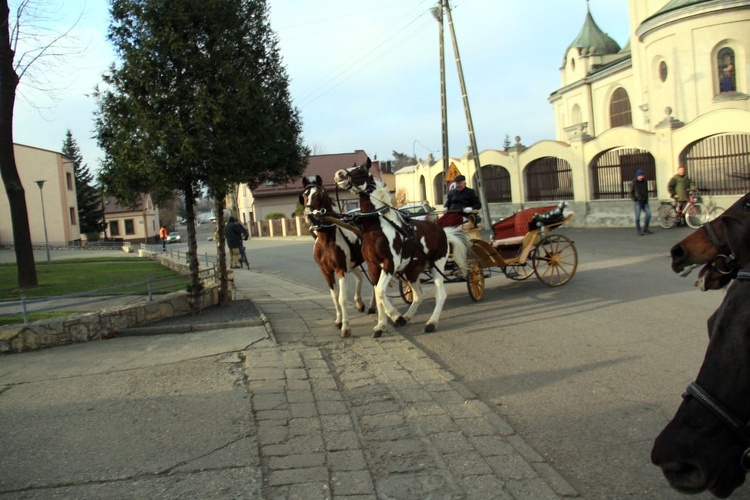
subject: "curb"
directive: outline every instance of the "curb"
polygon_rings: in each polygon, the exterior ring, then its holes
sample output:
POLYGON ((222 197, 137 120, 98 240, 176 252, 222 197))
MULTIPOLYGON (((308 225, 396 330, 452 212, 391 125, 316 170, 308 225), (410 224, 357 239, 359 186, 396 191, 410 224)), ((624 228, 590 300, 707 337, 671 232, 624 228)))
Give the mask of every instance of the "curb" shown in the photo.
POLYGON ((137 327, 122 329, 118 332, 120 337, 139 336, 146 336, 164 334, 183 334, 188 333, 244 327, 263 326, 263 318, 260 320, 249 320, 199 325, 193 325, 189 324, 183 325, 145 327, 137 327))

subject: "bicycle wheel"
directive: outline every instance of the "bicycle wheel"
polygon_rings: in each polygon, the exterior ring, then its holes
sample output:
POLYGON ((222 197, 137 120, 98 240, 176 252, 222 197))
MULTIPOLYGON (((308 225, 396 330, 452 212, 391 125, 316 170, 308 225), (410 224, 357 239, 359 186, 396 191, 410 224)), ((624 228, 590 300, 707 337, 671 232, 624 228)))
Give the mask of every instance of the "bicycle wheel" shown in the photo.
POLYGON ((723 214, 725 210, 723 207, 713 206, 715 207, 712 207, 708 214, 708 220, 710 221, 715 219, 723 214))
POLYGON ((677 215, 674 207, 668 204, 664 204, 659 207, 657 217, 658 221, 661 226, 666 229, 672 228, 675 224, 677 215))
POLYGON ((241 250, 240 253, 240 260, 239 258, 240 268, 244 265, 249 271, 249 263, 246 254, 245 250, 241 250))
POLYGON ((685 219, 688 226, 695 229, 700 228, 708 219, 708 213, 704 206, 700 203, 696 203, 689 208, 685 214, 685 219))

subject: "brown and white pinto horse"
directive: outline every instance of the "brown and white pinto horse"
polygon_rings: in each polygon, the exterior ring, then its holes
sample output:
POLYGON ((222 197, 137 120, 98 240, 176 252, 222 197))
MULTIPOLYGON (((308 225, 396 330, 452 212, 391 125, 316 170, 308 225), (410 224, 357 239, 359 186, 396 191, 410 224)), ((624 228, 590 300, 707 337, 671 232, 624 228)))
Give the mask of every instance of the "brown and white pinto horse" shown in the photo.
POLYGON ((655 440, 651 456, 652 463, 659 466, 673 488, 684 493, 697 493, 708 490, 717 497, 727 497, 744 482, 750 466, 750 354, 750 192, 717 219, 707 223, 672 248, 672 267, 675 272, 682 272, 690 266, 705 264, 698 277, 703 289, 718 288, 733 280, 721 305, 708 320, 709 343, 703 363, 694 383, 690 384, 676 415, 655 440))
MULTIPOLYGON (((314 181, 303 177, 304 190, 298 199, 304 208, 304 213, 316 236, 313 252, 314 257, 328 286, 336 313, 335 325, 341 332, 341 337, 351 337, 351 329, 346 305, 347 297, 346 274, 350 273, 354 276, 356 285, 354 297, 355 306, 359 312, 364 312, 365 308, 361 295, 363 276, 359 268, 363 263, 359 236, 352 231, 327 222, 323 219, 323 215, 336 216, 331 199, 322 186, 322 179, 317 175, 314 181), (335 290, 338 282, 338 291, 335 290)), ((374 314, 376 310, 374 292, 371 297, 368 314, 374 314)))
POLYGON ((373 331, 372 337, 380 337, 389 318, 399 327, 413 318, 423 298, 420 275, 423 271, 434 269, 435 307, 424 328, 425 332, 435 331, 447 295, 444 284, 444 270, 452 247, 453 260, 463 272, 467 272, 467 258, 468 240, 460 228, 443 228, 430 221, 409 221, 405 215, 390 206, 390 194, 383 182, 373 177, 369 172, 371 162, 368 157, 367 164, 336 172, 335 181, 339 187, 359 195, 361 214, 357 219, 363 230, 362 243, 362 254, 368 265, 368 271, 373 282, 377 282, 375 289, 378 313, 378 322, 373 331), (387 298, 386 288, 397 272, 412 286, 413 300, 407 312, 402 316, 387 298))

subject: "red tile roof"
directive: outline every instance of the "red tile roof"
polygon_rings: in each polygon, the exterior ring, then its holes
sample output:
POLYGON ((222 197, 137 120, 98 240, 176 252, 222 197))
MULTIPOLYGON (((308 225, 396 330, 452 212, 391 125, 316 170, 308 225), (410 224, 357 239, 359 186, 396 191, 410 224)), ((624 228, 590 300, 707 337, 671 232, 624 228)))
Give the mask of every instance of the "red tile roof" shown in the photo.
MULTIPOLYGON (((307 167, 302 176, 291 183, 270 186, 265 184, 259 186, 251 192, 255 198, 264 198, 301 193, 303 188, 302 177, 320 175, 323 181, 323 187, 327 190, 331 191, 335 190, 334 175, 336 171, 358 165, 366 164, 368 156, 363 150, 356 150, 352 153, 331 154, 325 155, 309 156, 307 167)), ((375 176, 379 177, 379 163, 374 161, 371 170, 375 176)))

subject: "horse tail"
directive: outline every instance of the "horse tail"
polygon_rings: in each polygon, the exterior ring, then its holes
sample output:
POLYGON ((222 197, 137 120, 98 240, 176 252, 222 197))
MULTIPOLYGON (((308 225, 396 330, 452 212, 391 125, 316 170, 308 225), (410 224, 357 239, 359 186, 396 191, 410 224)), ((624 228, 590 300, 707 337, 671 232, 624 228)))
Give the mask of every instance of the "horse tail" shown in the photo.
POLYGON ((465 232, 459 227, 449 227, 444 229, 449 244, 452 248, 453 259, 460 269, 464 271, 468 271, 468 256, 467 258, 469 244, 469 240, 465 232))

